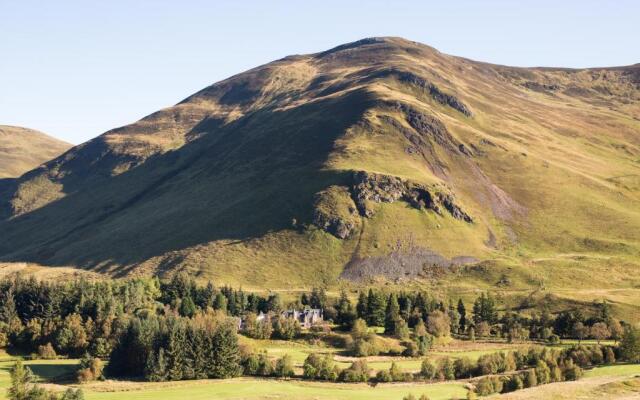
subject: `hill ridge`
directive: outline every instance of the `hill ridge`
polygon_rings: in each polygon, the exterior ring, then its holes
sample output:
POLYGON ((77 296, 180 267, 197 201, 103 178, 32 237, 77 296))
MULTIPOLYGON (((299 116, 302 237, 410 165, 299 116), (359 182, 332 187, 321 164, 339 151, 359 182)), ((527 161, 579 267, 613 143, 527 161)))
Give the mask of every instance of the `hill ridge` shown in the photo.
MULTIPOLYGON (((8 239, 0 245, 0 260, 81 267, 113 275, 164 274, 183 269, 224 282, 276 287, 317 281, 335 284, 349 261, 364 260, 364 266, 404 252, 401 260, 419 259, 410 254, 434 254, 433 260, 472 260, 487 269, 483 280, 507 269, 532 286, 540 273, 524 268, 536 259, 550 257, 559 266, 565 253, 612 257, 635 266, 640 252, 640 163, 640 86, 630 68, 564 70, 497 66, 447 55, 427 46, 399 38, 367 38, 322 52, 283 58, 214 83, 172 106, 150 114, 134 124, 110 130, 0 188, 0 226, 8 239)), ((384 280, 423 279, 434 276, 428 265, 407 267, 406 276, 394 263, 384 280)), ((348 276, 360 276, 351 262, 348 276)), ((588 260, 577 267, 594 268, 588 260)))

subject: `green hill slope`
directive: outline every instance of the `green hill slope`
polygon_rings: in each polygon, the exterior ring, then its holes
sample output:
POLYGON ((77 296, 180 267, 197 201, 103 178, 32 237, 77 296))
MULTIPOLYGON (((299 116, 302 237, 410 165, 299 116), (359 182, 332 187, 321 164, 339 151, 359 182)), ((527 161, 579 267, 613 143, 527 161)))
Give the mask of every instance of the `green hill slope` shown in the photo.
POLYGON ((45 162, 59 155, 71 147, 71 145, 34 130, 14 126, 0 125, 0 179, 5 178, 15 178, 45 162))
POLYGON ((0 260, 80 267, 114 275, 164 274, 185 268, 200 277, 247 287, 287 288, 336 283, 340 277, 357 282, 447 279, 457 285, 493 285, 505 274, 516 288, 549 286, 568 278, 575 287, 634 287, 640 255, 640 66, 580 70, 515 68, 485 64, 443 54, 427 46, 397 38, 375 38, 344 45, 322 53, 288 57, 229 78, 136 123, 107 132, 13 181, 0 181, 0 228, 5 239, 0 244, 0 260))

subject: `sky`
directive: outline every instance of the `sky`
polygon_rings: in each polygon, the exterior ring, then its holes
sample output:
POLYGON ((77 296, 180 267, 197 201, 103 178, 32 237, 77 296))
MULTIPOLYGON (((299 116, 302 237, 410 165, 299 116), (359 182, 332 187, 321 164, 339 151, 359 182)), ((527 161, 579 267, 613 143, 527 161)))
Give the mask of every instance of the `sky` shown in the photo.
POLYGON ((640 1, 543 0, 533 1, 331 1, 234 1, 156 0, 64 1, 0 0, 0 124, 23 126, 39 130, 74 144, 79 144, 110 129, 131 123, 161 108, 173 105, 193 93, 222 79, 287 55, 317 52, 348 42, 371 36, 399 36, 430 45, 446 53, 487 62, 517 66, 541 66, 586 67, 640 64, 640 1))

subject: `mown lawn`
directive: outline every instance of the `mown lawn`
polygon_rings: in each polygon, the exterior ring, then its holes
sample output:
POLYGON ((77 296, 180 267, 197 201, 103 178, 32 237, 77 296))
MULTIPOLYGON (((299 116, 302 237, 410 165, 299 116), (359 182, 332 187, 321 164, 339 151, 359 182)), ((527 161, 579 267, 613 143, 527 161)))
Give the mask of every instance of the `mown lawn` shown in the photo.
POLYGON ((584 378, 600 377, 607 376, 627 376, 640 375, 640 364, 622 364, 620 365, 604 366, 585 371, 584 378))
POLYGON ((289 400, 400 400, 409 393, 413 393, 417 397, 425 393, 432 400, 442 400, 454 397, 463 398, 466 394, 466 390, 462 384, 458 383, 430 384, 387 384, 374 387, 364 384, 343 384, 289 381, 265 380, 240 378, 231 380, 195 382, 188 386, 162 386, 162 384, 144 384, 145 389, 137 391, 127 391, 125 396, 120 392, 105 392, 85 391, 86 400, 105 400, 118 399, 143 400, 172 400, 176 399, 203 400, 207 399, 234 400, 264 400, 268 399, 289 400))

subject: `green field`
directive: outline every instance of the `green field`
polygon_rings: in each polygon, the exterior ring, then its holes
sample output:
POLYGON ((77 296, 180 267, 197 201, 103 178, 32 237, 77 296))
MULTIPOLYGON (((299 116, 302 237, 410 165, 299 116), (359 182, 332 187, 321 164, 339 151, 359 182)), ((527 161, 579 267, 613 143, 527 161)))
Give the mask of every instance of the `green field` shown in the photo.
MULTIPOLYGON (((127 391, 126 399, 137 400, 155 399, 159 400, 188 399, 194 400, 215 399, 254 400, 265 399, 300 400, 304 399, 325 400, 400 400, 409 393, 416 395, 426 394, 432 399, 449 399, 453 396, 462 397, 467 393, 462 383, 430 384, 389 384, 373 387, 366 384, 343 384, 247 379, 242 378, 230 380, 197 382, 187 386, 183 385, 172 387, 150 384, 145 384, 143 389, 139 391, 127 391)), ((87 400, 118 399, 124 398, 122 392, 100 393, 87 390, 86 395, 87 400)))
MULTIPOLYGON (((168 400, 179 399, 202 400, 208 399, 243 400, 265 400, 269 399, 290 400, 400 400, 409 393, 419 396, 425 393, 431 400, 461 398, 466 397, 466 382, 462 381, 426 384, 422 383, 401 383, 372 385, 311 382, 294 379, 286 380, 246 378, 223 380, 204 380, 156 383, 128 381, 114 381, 94 382, 82 385, 71 385, 83 389, 87 400, 115 399, 148 400, 168 400)), ((625 381, 640 375, 640 364, 623 364, 611 366, 600 367, 585 371, 583 379, 578 382, 566 382, 542 386, 519 392, 515 398, 533 399, 544 394, 571 390, 566 393, 579 393, 582 388, 590 388, 592 394, 611 387, 620 388, 624 394, 629 387, 636 388, 625 381)), ((63 390, 76 368, 79 360, 29 360, 25 361, 42 383, 56 383, 49 388, 63 390)), ((294 342, 287 342, 249 340, 254 347, 266 350, 270 355, 277 356, 290 353, 297 365, 301 365, 308 352, 319 351, 336 352, 335 348, 308 345, 294 342)), ((17 357, 0 351, 0 399, 6 399, 6 388, 10 385, 9 371, 17 357)), ((497 351, 501 343, 495 343, 496 348, 483 350, 440 351, 431 353, 432 358, 443 356, 476 358, 481 355, 497 351)), ((396 359, 396 363, 406 370, 416 370, 420 368, 421 359, 396 359)), ((368 363, 373 370, 388 368, 392 361, 379 357, 368 363)), ((348 366, 349 362, 339 362, 340 367, 348 366)))

